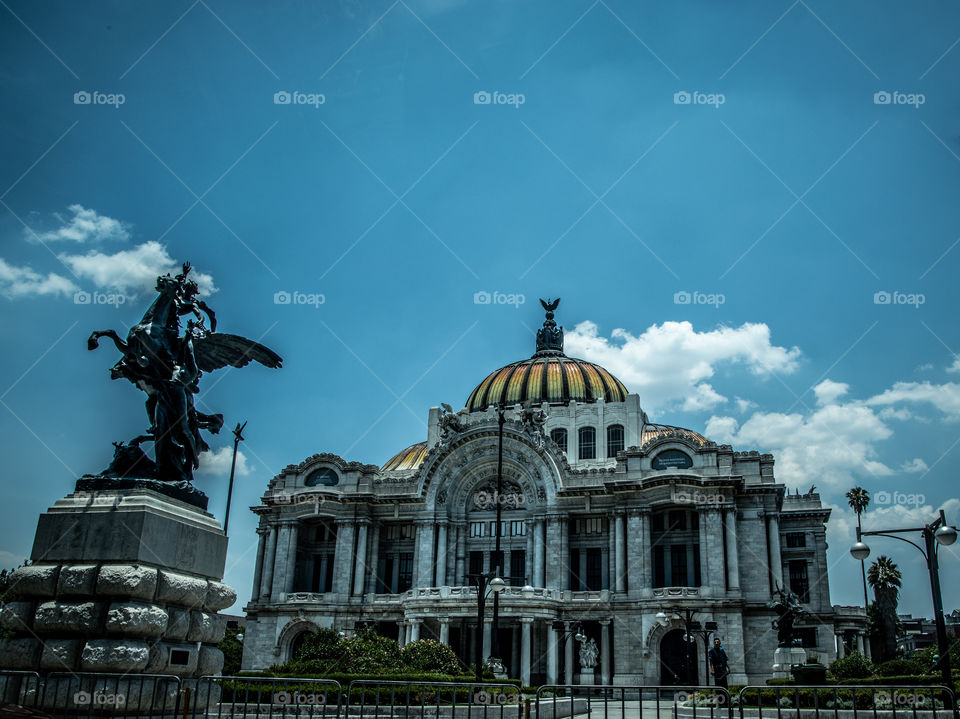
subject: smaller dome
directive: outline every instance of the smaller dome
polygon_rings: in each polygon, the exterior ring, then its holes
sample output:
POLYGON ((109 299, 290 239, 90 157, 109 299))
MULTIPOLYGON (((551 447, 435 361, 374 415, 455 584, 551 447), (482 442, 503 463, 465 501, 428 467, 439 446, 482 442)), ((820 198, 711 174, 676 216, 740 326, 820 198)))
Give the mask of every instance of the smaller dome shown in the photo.
POLYGON ((642 428, 641 447, 658 438, 671 435, 676 433, 700 446, 707 444, 710 440, 701 434, 689 429, 671 425, 655 424, 645 423, 642 428))
POLYGON ((412 445, 398 453, 391 458, 381 467, 381 471, 400 471, 413 470, 419 467, 423 462, 427 453, 427 442, 423 441, 412 445))

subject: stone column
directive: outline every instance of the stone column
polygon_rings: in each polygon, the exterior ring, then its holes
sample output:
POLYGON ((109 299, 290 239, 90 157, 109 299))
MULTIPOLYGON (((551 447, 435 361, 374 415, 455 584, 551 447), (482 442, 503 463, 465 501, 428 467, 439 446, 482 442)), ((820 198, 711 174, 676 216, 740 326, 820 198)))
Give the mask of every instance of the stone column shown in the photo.
POLYGON ((279 602, 281 599, 280 595, 285 591, 287 562, 289 547, 289 539, 290 525, 287 523, 281 523, 277 529, 277 536, 272 588, 271 591, 271 599, 275 602, 279 602))
POLYGON ((438 556, 436 564, 436 586, 446 586, 446 565, 447 553, 446 549, 447 543, 447 526, 446 522, 441 522, 438 526, 437 530, 438 534, 437 544, 438 550, 438 556))
MULTIPOLYGON (((698 547, 700 570, 700 596, 713 596, 713 588, 710 581, 709 569, 711 564, 710 551, 713 545, 707 518, 708 514, 705 507, 699 505, 696 509, 698 516, 698 547)), ((670 584, 674 586, 681 586, 686 585, 686 581, 678 583, 676 578, 671 576, 670 584)), ((688 555, 688 572, 692 571, 692 551, 688 555)), ((665 564, 669 565, 669 560, 665 557, 665 564)))
POLYGON ((286 574, 284 592, 288 594, 294 591, 294 586, 296 569, 297 551, 299 521, 294 521, 289 525, 288 536, 288 540, 286 574))
POLYGON ((612 592, 616 590, 617 572, 617 562, 616 539, 617 533, 615 517, 611 515, 608 520, 608 536, 606 558, 604 565, 605 573, 607 581, 602 585, 612 592))
POLYGON ((416 564, 414 587, 429 587, 433 585, 433 562, 434 524, 430 522, 422 522, 417 524, 417 549, 415 553, 415 566, 416 564))
POLYGON ((625 542, 627 550, 626 563, 627 590, 632 598, 640 597, 652 587, 649 564, 649 555, 650 549, 648 528, 649 524, 649 513, 643 513, 638 510, 630 510, 627 517, 625 542))
POLYGON ((544 532, 545 526, 542 519, 538 519, 534 521, 534 559, 533 586, 539 588, 545 587, 544 554, 544 532))
POLYGON ((324 593, 332 591, 332 587, 326 585, 326 581, 328 565, 329 563, 328 554, 323 554, 321 558, 320 569, 320 581, 318 585, 321 589, 321 593, 324 593))
POLYGON ((455 585, 461 586, 466 584, 464 577, 466 570, 466 554, 465 531, 464 527, 457 527, 456 532, 456 547, 455 549, 456 555, 455 559, 456 565, 454 581, 455 585))
POLYGON ((724 511, 724 516, 727 565, 727 587, 730 592, 739 592, 740 588, 739 579, 739 567, 737 541, 737 537, 736 518, 737 514, 736 509, 724 511))
POLYGON ((558 517, 551 517, 547 520, 545 548, 546 586, 551 589, 560 589, 561 583, 561 572, 566 563, 561 561, 559 555, 561 546, 560 535, 560 523, 558 517))
POLYGON ((547 634, 547 684, 553 685, 557 683, 558 669, 558 639, 556 630, 553 629, 552 623, 548 621, 546 624, 547 634))
POLYGON ((627 573, 625 530, 624 514, 618 513, 615 520, 615 553, 616 557, 615 566, 616 575, 615 584, 615 592, 622 593, 626 591, 626 577, 627 573))
POLYGON ((398 643, 401 648, 406 645, 406 623, 403 619, 397 622, 398 626, 398 643))
POLYGON ((375 522, 370 529, 370 536, 369 569, 367 573, 367 593, 376 593, 378 588, 377 576, 379 565, 379 546, 380 524, 375 522))
POLYGON ((864 637, 863 633, 858 632, 856 635, 857 641, 857 648, 861 654, 866 655, 864 637))
POLYGON ((782 565, 780 545, 779 518, 775 513, 768 514, 768 541, 770 562, 771 590, 774 591, 774 586, 784 587, 782 572, 782 565))
POLYGON ((276 524, 269 526, 265 553, 264 566, 264 570, 260 590, 260 599, 271 597, 272 585, 276 558, 277 528, 276 524))
POLYGON ((724 595, 726 584, 724 561, 724 532, 720 510, 715 507, 710 507, 701 516, 706 519, 708 544, 707 549, 707 564, 701 564, 701 575, 707 574, 708 582, 711 588, 712 596, 718 597, 724 595))
POLYGON ((573 684, 574 645, 574 641, 571 630, 572 622, 564 622, 565 635, 564 644, 565 653, 564 660, 564 678, 565 684, 569 685, 573 684))
POLYGON ((409 623, 410 625, 409 636, 408 641, 413 642, 419 640, 421 620, 417 619, 411 619, 409 623))
POLYGON ((491 656, 492 638, 492 619, 484 618, 482 636, 482 656, 484 661, 491 656))
POLYGON ((523 686, 530 686, 531 676, 531 630, 533 618, 521 618, 521 649, 520 676, 523 686))
POLYGON ((448 618, 440 618, 440 631, 439 640, 441 643, 449 645, 449 641, 450 625, 451 620, 448 618))
POLYGON ((336 545, 334 563, 333 589, 332 591, 345 596, 349 596, 351 589, 352 570, 355 564, 354 551, 355 526, 353 518, 337 520, 336 545))
POLYGON ((606 685, 610 685, 611 681, 611 664, 610 659, 611 655, 610 646, 610 631, 611 619, 600 619, 601 629, 601 654, 600 658, 601 680, 601 684, 606 685))
POLYGON ((525 573, 526 577, 525 584, 535 585, 534 576, 534 558, 535 554, 534 539, 535 523, 531 520, 527 520, 525 525, 526 539, 525 573))
POLYGON ((366 560, 368 527, 368 522, 362 521, 358 523, 358 530, 353 590, 353 595, 361 595, 364 593, 365 581, 367 574, 367 564, 366 560))
POLYGON ((257 602, 260 595, 266 546, 267 536, 270 532, 265 528, 257 528, 258 540, 258 547, 255 568, 255 572, 251 602, 257 602))
POLYGON ((557 587, 562 590, 566 590, 570 588, 569 554, 569 526, 567 517, 559 517, 559 561, 557 564, 557 569, 559 574, 557 587))

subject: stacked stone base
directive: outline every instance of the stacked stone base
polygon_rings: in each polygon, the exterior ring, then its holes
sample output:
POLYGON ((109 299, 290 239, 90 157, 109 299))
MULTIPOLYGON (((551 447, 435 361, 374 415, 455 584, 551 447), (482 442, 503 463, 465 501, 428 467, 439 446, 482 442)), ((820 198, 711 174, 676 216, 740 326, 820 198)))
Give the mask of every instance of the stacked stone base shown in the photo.
MULTIPOLYGON (((197 507, 144 488, 73 492, 40 517, 30 565, 13 572, 9 600, 0 613, 0 627, 14 635, 0 642, 0 668, 49 672, 176 676, 185 687, 188 680, 221 673, 224 657, 216 645, 223 639, 227 619, 216 612, 234 604, 236 592, 222 582, 227 539, 213 517, 197 507)), ((138 705, 147 701, 160 701, 163 693, 176 690, 177 682, 158 678, 147 688, 147 677, 129 676, 122 691, 110 677, 102 679, 103 690, 126 695, 138 705)), ((49 700, 59 703, 72 698, 55 696, 49 700)), ((63 682, 64 692, 78 692, 63 682)))

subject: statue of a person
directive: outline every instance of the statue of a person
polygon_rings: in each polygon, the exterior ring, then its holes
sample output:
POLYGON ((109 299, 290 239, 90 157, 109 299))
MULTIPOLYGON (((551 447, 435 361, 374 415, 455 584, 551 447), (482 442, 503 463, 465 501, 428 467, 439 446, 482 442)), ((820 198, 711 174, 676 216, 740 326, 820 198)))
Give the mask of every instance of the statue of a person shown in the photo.
POLYGON ((599 651, 594 638, 589 638, 580 644, 579 656, 581 668, 587 670, 592 670, 597 666, 598 662, 599 651))

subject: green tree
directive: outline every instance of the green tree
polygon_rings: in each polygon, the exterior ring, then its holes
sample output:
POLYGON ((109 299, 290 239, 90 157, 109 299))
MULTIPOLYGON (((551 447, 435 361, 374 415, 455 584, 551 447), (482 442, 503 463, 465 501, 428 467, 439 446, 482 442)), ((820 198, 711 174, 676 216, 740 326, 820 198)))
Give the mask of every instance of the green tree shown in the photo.
MULTIPOLYGON (((861 487, 857 486, 847 492, 846 496, 849 505, 855 512, 857 516, 858 530, 862 530, 861 517, 862 512, 866 509, 870 501, 869 493, 861 487)), ((862 577, 865 609, 869 606, 869 601, 867 593, 867 584, 864 560, 860 560, 862 577)))
POLYGON ((902 577, 901 573, 894 562, 888 556, 880 556, 871 566, 867 573, 869 583, 874 592, 877 626, 881 641, 881 662, 896 658, 897 616, 898 595, 902 577))
POLYGON ((448 646, 434 639, 420 639, 407 644, 401 650, 404 663, 409 667, 416 670, 426 672, 433 672, 452 675, 459 673, 461 669, 459 661, 454 651, 448 646))
POLYGON ((223 638, 217 647, 224 653, 224 664, 222 672, 223 676, 234 676, 240 672, 242 656, 242 645, 239 635, 242 634, 242 629, 235 629, 227 628, 223 638))

